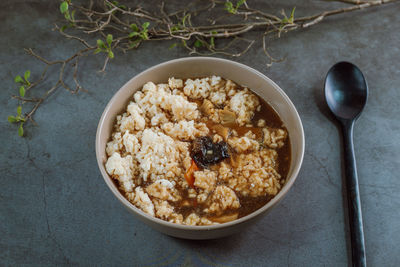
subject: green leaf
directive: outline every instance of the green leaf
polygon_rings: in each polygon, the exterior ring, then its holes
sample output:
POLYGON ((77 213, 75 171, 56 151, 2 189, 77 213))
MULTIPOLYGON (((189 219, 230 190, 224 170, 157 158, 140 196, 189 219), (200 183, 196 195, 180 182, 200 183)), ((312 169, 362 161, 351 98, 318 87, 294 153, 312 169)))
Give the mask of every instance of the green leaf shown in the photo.
POLYGON ((72 22, 73 21, 75 21, 75 16, 76 10, 73 10, 71 13, 72 22))
POLYGON ((130 43, 130 48, 138 47, 140 44, 142 40, 140 39, 138 39, 130 43))
POLYGON ((196 40, 194 44, 195 47, 199 48, 203 46, 204 45, 202 41, 198 40, 196 40))
POLYGON ((139 30, 138 26, 137 25, 133 23, 133 24, 130 25, 130 27, 134 32, 138 32, 139 30))
POLYGON ((190 15, 188 14, 184 16, 182 20, 182 24, 185 28, 185 24, 187 17, 190 15))
POLYGON ((174 32, 179 30, 180 29, 179 26, 174 26, 172 27, 171 28, 171 32, 174 32))
POLYGON ((148 36, 147 31, 145 32, 144 30, 140 35, 143 40, 148 40, 149 39, 148 36))
POLYGON ((68 3, 67 1, 63 1, 60 5, 60 12, 63 14, 67 12, 68 10, 68 3))
POLYGON ((15 83, 23 83, 23 80, 21 76, 19 75, 17 75, 17 77, 16 75, 14 79, 15 83))
POLYGON ((8 121, 11 123, 13 123, 17 121, 17 119, 13 116, 9 115, 11 116, 8 116, 8 121))
POLYGON ((64 32, 65 30, 66 29, 70 26, 68 25, 63 25, 60 29, 61 32, 64 32))
POLYGON ((31 73, 28 69, 26 72, 25 70, 24 77, 27 82, 29 78, 31 73))
POLYGON ((295 7, 294 7, 291 12, 290 16, 288 20, 289 23, 293 23, 294 21, 294 17, 295 7))
POLYGON ((236 12, 233 6, 232 2, 228 1, 226 2, 225 3, 225 10, 226 10, 230 13, 235 14, 236 12))
POLYGON ((106 49, 106 47, 103 41, 99 39, 97 41, 97 46, 100 48, 106 49))
POLYGON ((19 106, 17 108, 17 112, 18 116, 21 116, 22 108, 23 107, 19 106))
POLYGON ((111 59, 115 58, 114 57, 114 53, 110 50, 108 53, 108 57, 111 59))
POLYGON ((211 37, 210 40, 210 45, 211 47, 215 47, 215 44, 214 37, 211 37))
POLYGON ((108 34, 106 40, 107 43, 109 47, 110 47, 113 40, 113 36, 110 34, 108 34))
POLYGON ((142 24, 142 28, 145 30, 149 27, 150 23, 148 22, 146 22, 142 24))
MULTIPOLYGON (((126 6, 121 4, 117 1, 112 1, 112 4, 117 7, 121 9, 125 9, 126 11, 127 7, 126 6)), ((106 3, 111 9, 112 7, 112 5, 111 5, 107 3, 106 3)))
POLYGON ((238 8, 246 2, 246 0, 239 0, 236 5, 236 12, 238 8))
MULTIPOLYGON (((215 38, 213 35, 210 39, 210 45, 211 47, 215 47, 215 38)), ((216 33, 217 35, 217 31, 211 31, 211 34, 215 35, 216 33)))
POLYGON ((25 87, 24 86, 20 86, 19 91, 20 96, 23 97, 25 96, 25 87))
POLYGON ((18 129, 18 134, 21 138, 23 136, 24 132, 23 127, 23 123, 21 123, 18 129))
POLYGON ((178 44, 179 43, 174 43, 170 45, 169 48, 170 49, 171 49, 175 48, 178 44))
POLYGON ((64 15, 65 19, 70 20, 71 20, 71 18, 69 12, 67 11, 64 15))
POLYGON ((130 32, 128 36, 131 38, 135 36, 138 36, 140 34, 137 32, 131 32, 131 34, 130 32))
POLYGON ((96 54, 102 51, 101 48, 97 48, 96 50, 95 48, 94 54, 96 54))

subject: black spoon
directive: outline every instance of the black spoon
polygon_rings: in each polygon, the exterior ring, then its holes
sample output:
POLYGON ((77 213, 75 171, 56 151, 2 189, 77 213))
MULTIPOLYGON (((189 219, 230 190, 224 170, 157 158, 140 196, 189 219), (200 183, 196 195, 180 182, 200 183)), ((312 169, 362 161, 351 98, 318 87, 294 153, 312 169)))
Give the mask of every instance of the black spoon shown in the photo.
POLYGON ((366 103, 368 94, 368 87, 365 79, 360 69, 351 63, 345 62, 339 62, 332 67, 328 72, 325 82, 325 99, 330 109, 340 123, 342 128, 344 151, 345 174, 347 193, 352 253, 352 266, 366 266, 366 259, 361 206, 359 192, 359 188, 353 142, 353 128, 355 120, 358 118, 366 103))

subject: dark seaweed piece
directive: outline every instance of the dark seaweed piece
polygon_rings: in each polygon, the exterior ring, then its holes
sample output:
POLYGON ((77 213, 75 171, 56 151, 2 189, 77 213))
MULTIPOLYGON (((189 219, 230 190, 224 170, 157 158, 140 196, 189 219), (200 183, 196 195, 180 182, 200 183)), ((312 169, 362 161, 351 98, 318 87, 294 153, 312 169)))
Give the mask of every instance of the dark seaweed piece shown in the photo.
POLYGON ((225 159, 230 157, 229 152, 228 144, 223 141, 217 143, 213 143, 211 138, 207 136, 203 136, 196 139, 194 141, 191 148, 191 156, 197 165, 205 169, 208 165, 215 164, 225 159))

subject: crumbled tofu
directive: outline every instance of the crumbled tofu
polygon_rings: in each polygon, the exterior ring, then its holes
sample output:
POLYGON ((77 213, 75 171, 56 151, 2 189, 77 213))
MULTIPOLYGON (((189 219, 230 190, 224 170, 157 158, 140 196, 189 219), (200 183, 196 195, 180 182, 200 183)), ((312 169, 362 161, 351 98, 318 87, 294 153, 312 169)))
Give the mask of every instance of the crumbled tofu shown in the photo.
POLYGON ((200 136, 204 136, 208 134, 209 130, 205 124, 203 123, 196 123, 195 124, 193 120, 190 121, 182 120, 177 123, 173 123, 169 122, 162 125, 161 127, 167 135, 168 135, 175 139, 185 140, 186 141, 193 140, 198 137, 200 136))
POLYGON ((132 102, 128 105, 127 111, 128 109, 128 115, 126 112, 119 121, 120 125, 121 132, 129 131, 133 132, 136 130, 143 130, 145 127, 145 123, 146 123, 144 118, 141 114, 143 113, 139 106, 136 103, 132 102))
POLYGON ((213 141, 214 143, 218 143, 224 140, 225 139, 221 136, 217 134, 214 134, 213 137, 213 141))
POLYGON ((237 115, 237 123, 240 125, 244 125, 247 123, 251 123, 251 119, 253 116, 258 105, 259 105, 259 101, 256 95, 249 93, 249 91, 245 89, 244 90, 238 91, 231 99, 229 105, 230 109, 237 115))
POLYGON ((176 201, 180 200, 181 198, 177 190, 175 189, 173 184, 168 180, 164 179, 161 179, 156 181, 150 185, 146 187, 146 192, 153 197, 163 200, 176 201))
POLYGON ((205 169, 202 171, 198 171, 194 172, 194 176, 195 180, 194 185, 202 189, 206 192, 208 192, 212 191, 215 187, 216 182, 217 174, 216 172, 205 169))
POLYGON ((168 110, 170 109, 173 115, 175 121, 178 121, 186 119, 189 120, 193 120, 198 118, 199 114, 196 103, 192 103, 183 98, 182 96, 178 95, 172 95, 169 99, 169 103, 167 102, 165 106, 168 110))
POLYGON ((152 216, 154 216, 155 215, 154 210, 154 205, 150 199, 147 193, 146 194, 140 186, 135 188, 135 196, 133 202, 133 203, 145 212, 152 216))
POLYGON ((202 203, 206 202, 207 198, 208 199, 209 194, 208 192, 204 192, 197 195, 197 201, 198 203, 202 203))
POLYGON ((169 87, 172 89, 182 88, 183 87, 183 83, 182 79, 180 79, 170 78, 168 81, 169 87))
POLYGON ((269 149, 263 149, 263 150, 245 154, 239 154, 235 159, 235 166, 232 175, 226 167, 219 170, 219 178, 227 182, 227 183, 231 188, 245 196, 257 197, 267 194, 272 196, 276 195, 280 188, 279 182, 280 176, 275 169, 275 163, 277 155, 276 151, 269 149))
POLYGON ((181 214, 177 214, 174 209, 174 207, 170 205, 167 201, 157 200, 157 198, 154 202, 155 210, 156 210, 155 215, 160 218, 168 221, 174 223, 182 224, 183 222, 183 217, 181 214))
POLYGON ((257 126, 260 127, 265 127, 266 125, 266 121, 263 119, 259 119, 257 123, 257 126))
POLYGON ((149 178, 153 181, 166 177, 167 178, 171 178, 180 175, 182 171, 179 167, 180 163, 180 154, 176 144, 172 138, 166 135, 161 132, 150 129, 144 129, 141 140, 142 144, 140 150, 136 154, 136 158, 139 162, 139 166, 142 176, 145 182, 149 178))
POLYGON ((200 218, 197 214, 193 213, 185 217, 184 224, 189 225, 205 225, 216 224, 210 221, 206 218, 200 218))
POLYGON ((185 85, 183 89, 184 94, 193 99, 206 98, 207 98, 211 90, 210 89, 209 78, 201 78, 203 79, 199 79, 191 80, 193 79, 188 79, 185 81, 185 85))
POLYGON ((240 203, 238 198, 235 193, 232 189, 226 186, 222 185, 220 185, 215 189, 214 193, 211 198, 211 205, 209 209, 208 210, 217 214, 221 214, 224 210, 229 209, 236 209, 240 207, 240 203))
POLYGON ((121 118, 120 122, 120 126, 121 132, 129 131, 133 132, 136 130, 143 130, 145 126, 145 120, 141 115, 135 114, 136 115, 125 116, 125 115, 121 118))
POLYGON ((134 98, 139 107, 145 112, 147 117, 151 120, 155 115, 165 112, 171 113, 175 121, 178 121, 184 119, 190 120, 197 119, 199 115, 199 111, 197 109, 197 104, 190 102, 181 95, 173 95, 169 89, 164 86, 158 86, 153 83, 149 82, 144 85, 142 91, 135 92, 134 98))
MULTIPOLYGON (((214 91, 221 89, 222 85, 223 87, 225 83, 223 79, 219 76, 217 76, 213 75, 210 80, 209 82, 211 86, 214 91)), ((222 89, 223 91, 223 88, 222 89)))
POLYGON ((285 130, 281 129, 272 129, 265 127, 267 128, 263 128, 263 132, 264 136, 263 141, 264 144, 271 148, 278 148, 282 147, 287 136, 287 134, 285 130))
POLYGON ((228 143, 231 147, 235 149, 236 152, 241 153, 250 151, 254 151, 259 149, 259 144, 256 140, 248 138, 249 137, 244 136, 239 138, 237 137, 233 137, 228 139, 228 143))
POLYGON ((215 104, 216 105, 223 105, 226 100, 226 93, 222 91, 216 91, 218 92, 213 92, 210 94, 210 98, 211 102, 215 104))
POLYGON ((115 179, 119 180, 120 183, 123 188, 126 192, 130 192, 133 190, 134 184, 132 178, 132 172, 131 168, 132 162, 132 157, 129 155, 125 157, 121 157, 119 153, 115 152, 114 152, 111 157, 109 157, 107 161, 105 166, 108 173, 115 179))
POLYGON ((155 205, 156 214, 159 218, 164 219, 168 219, 174 212, 174 208, 166 201, 156 200, 154 201, 155 205))
POLYGON ((191 198, 196 198, 197 194, 197 193, 193 188, 189 188, 191 189, 188 189, 188 197, 191 198))
POLYGON ((166 113, 159 113, 155 115, 151 118, 151 125, 154 126, 158 126, 165 123, 168 123, 169 121, 165 114, 166 113))
POLYGON ((112 141, 108 142, 106 148, 106 152, 109 157, 116 152, 119 152, 123 147, 121 132, 116 132, 118 133, 113 134, 113 138, 112 141))
POLYGON ((229 93, 228 94, 229 96, 233 96, 236 92, 237 86, 233 81, 229 80, 227 80, 225 86, 225 91, 229 93))
POLYGON ((136 136, 132 134, 129 133, 129 131, 126 131, 123 136, 123 144, 125 148, 126 152, 131 153, 129 154, 133 155, 138 152, 139 148, 140 150, 140 145, 138 140, 136 136))

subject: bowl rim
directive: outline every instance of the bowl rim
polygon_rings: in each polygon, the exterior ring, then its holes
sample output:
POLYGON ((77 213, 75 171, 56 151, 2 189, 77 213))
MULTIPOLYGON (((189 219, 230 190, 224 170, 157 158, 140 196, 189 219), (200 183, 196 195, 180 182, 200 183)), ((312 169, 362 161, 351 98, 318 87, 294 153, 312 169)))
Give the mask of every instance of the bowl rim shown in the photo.
POLYGON ((254 69, 241 63, 230 60, 220 58, 199 56, 197 57, 183 57, 163 62, 153 66, 137 74, 128 81, 119 89, 114 94, 107 104, 103 112, 99 121, 96 133, 95 148, 97 163, 104 180, 109 188, 117 199, 127 208, 144 219, 150 220, 151 222, 179 230, 188 230, 207 231, 225 228, 243 223, 265 212, 279 202, 287 193, 293 185, 298 175, 302 165, 305 149, 305 140, 304 131, 301 119, 296 108, 290 99, 282 89, 273 81, 265 75, 254 69), (282 95, 294 112, 295 121, 299 122, 301 140, 299 140, 300 144, 300 158, 295 164, 291 177, 274 197, 262 207, 245 216, 235 220, 217 225, 195 226, 179 224, 166 221, 152 216, 139 209, 125 198, 118 189, 106 171, 100 155, 100 137, 106 116, 115 102, 120 91, 124 90, 132 81, 138 77, 146 74, 164 66, 173 63, 189 61, 211 61, 222 62, 235 65, 246 70, 254 73, 271 85, 276 90, 282 95))

